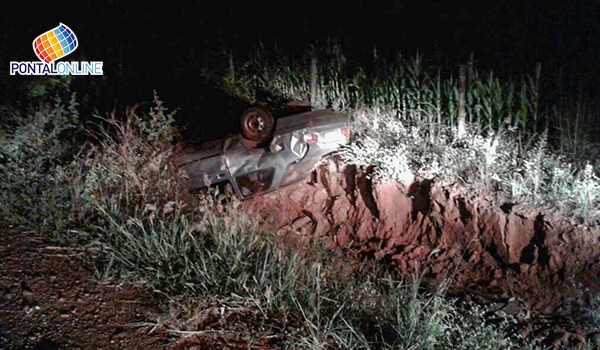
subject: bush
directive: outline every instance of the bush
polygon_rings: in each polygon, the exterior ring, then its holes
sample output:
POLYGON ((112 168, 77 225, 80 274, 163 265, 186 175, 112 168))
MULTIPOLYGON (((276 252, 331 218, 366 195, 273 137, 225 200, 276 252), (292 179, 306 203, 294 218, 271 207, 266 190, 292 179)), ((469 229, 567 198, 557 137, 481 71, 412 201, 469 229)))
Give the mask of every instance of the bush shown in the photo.
POLYGON ((69 102, 65 102, 57 98, 52 106, 45 105, 33 114, 19 119, 20 123, 0 136, 0 208, 0 215, 9 222, 29 229, 33 227, 44 231, 60 233, 69 225, 72 194, 70 184, 72 177, 72 160, 79 146, 77 141, 82 129, 79 120, 75 95, 73 94, 69 102))
POLYGON ((573 213, 578 222, 595 228, 600 222, 600 181, 592 165, 588 163, 579 171, 562 157, 550 151, 544 133, 530 140, 527 145, 522 146, 515 142, 509 131, 481 136, 469 129, 465 137, 458 137, 454 129, 448 129, 433 138, 429 129, 401 122, 391 112, 365 110, 352 113, 353 118, 354 142, 341 150, 340 154, 347 162, 364 165, 375 165, 375 173, 383 180, 394 180, 409 184, 416 176, 424 178, 457 178, 466 183, 476 185, 487 191, 502 191, 510 200, 537 205, 550 205, 566 213, 573 213))

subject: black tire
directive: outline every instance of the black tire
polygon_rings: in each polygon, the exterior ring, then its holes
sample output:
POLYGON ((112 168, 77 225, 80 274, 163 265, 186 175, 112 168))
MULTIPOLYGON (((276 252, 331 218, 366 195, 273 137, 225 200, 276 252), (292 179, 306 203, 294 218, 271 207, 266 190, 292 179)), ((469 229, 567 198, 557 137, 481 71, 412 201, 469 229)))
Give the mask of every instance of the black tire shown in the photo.
POLYGON ((244 138, 260 143, 263 143, 267 141, 272 137, 272 133, 274 126, 274 119, 269 111, 260 107, 253 107, 246 110, 243 114, 241 120, 241 127, 244 138))

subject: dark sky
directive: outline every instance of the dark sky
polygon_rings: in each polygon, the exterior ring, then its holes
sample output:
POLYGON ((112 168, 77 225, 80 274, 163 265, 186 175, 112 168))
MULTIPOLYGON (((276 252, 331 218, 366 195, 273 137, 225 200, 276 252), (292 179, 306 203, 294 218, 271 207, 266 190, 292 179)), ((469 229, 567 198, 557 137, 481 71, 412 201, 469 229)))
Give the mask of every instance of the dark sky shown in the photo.
MULTIPOLYGON (((504 1, 319 1, 237 2, 227 1, 165 2, 159 5, 148 5, 142 2, 112 0, 103 2, 88 0, 53 6, 40 7, 36 2, 9 5, 2 15, 2 40, 8 42, 7 50, 19 50, 23 40, 30 41, 41 32, 64 22, 77 33, 82 44, 79 49, 94 52, 102 60, 112 59, 114 49, 119 43, 136 55, 146 55, 148 61, 161 62, 169 59, 172 54, 221 43, 237 47, 263 41, 278 40, 282 45, 303 46, 319 38, 334 36, 350 44, 356 49, 377 45, 386 49, 412 52, 416 47, 425 51, 440 50, 451 55, 473 50, 483 60, 495 58, 499 61, 540 61, 558 58, 566 62, 597 56, 600 30, 600 1, 563 1, 554 5, 550 2, 504 1)), ((33 55, 14 59, 34 59, 33 55)), ((62 2, 46 1, 49 5, 62 2)))
POLYGON ((186 69, 208 51, 227 47, 239 51, 260 41, 267 44, 276 41, 279 45, 302 53, 313 41, 336 37, 357 60, 366 59, 374 45, 382 52, 400 51, 410 57, 419 48, 425 55, 443 57, 453 64, 474 53, 479 67, 505 73, 518 72, 533 72, 536 62, 541 62, 546 76, 554 76, 562 66, 564 76, 582 80, 588 90, 595 91, 600 80, 600 1, 562 1, 555 4, 549 1, 375 1, 282 1, 263 3, 256 1, 171 1, 156 5, 123 0, 99 1, 88 0, 67 3, 48 1, 44 8, 37 2, 11 2, 2 6, 0 41, 0 78, 9 83, 21 78, 8 76, 8 61, 37 61, 30 45, 34 38, 41 33, 57 26, 60 21, 66 24, 78 35, 79 47, 69 60, 104 61, 107 77, 127 76, 128 86, 111 87, 113 95, 129 93, 132 99, 149 96, 153 87, 185 106, 185 99, 178 101, 176 96, 189 95, 196 73, 186 69))

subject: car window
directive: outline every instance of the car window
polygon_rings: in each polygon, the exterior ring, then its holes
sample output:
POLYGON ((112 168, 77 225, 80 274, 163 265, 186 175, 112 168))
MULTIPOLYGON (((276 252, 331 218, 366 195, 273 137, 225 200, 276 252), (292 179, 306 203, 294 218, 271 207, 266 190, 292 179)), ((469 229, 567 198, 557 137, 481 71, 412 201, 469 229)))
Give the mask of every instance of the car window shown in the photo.
POLYGON ((236 177, 236 181, 243 197, 254 195, 260 192, 268 190, 271 186, 275 171, 275 168, 269 168, 242 175, 236 177))

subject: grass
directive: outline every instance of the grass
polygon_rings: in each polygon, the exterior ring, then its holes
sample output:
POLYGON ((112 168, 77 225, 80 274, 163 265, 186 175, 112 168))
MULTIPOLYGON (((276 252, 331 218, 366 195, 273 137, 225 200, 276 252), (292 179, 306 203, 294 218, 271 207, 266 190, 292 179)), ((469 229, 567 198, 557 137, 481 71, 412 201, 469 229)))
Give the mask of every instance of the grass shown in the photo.
MULTIPOLYGON (((173 165, 173 117, 155 93, 155 105, 148 111, 127 110, 123 119, 113 114, 97 120, 92 132, 79 121, 76 100, 57 100, 53 106, 42 106, 32 116, 15 118, 23 123, 0 135, 0 173, 7 181, 0 183, 0 214, 12 223, 26 225, 32 222, 55 234, 70 226, 89 232, 102 254, 96 261, 99 278, 114 276, 126 280, 142 282, 165 295, 186 312, 160 315, 161 322, 171 331, 225 331, 229 325, 205 326, 197 321, 202 308, 189 300, 201 300, 222 310, 245 310, 254 315, 245 331, 251 334, 259 327, 262 332, 280 335, 279 346, 288 349, 497 349, 518 347, 520 341, 508 332, 510 319, 499 325, 486 324, 485 311, 474 305, 463 305, 446 297, 444 288, 424 290, 418 276, 402 281, 366 270, 353 274, 344 273, 336 258, 314 246, 300 248, 285 239, 261 230, 251 216, 236 209, 236 202, 223 201, 218 195, 195 196, 184 189, 185 175, 173 165), (73 132, 85 129, 95 138, 83 145, 72 140, 73 132)), ((500 186, 514 198, 560 201, 575 208, 581 218, 594 218, 598 203, 598 180, 594 164, 570 168, 562 157, 549 152, 545 136, 533 136, 538 125, 543 125, 538 106, 530 100, 538 90, 539 74, 508 86, 497 78, 470 71, 471 95, 468 99, 470 120, 468 137, 460 138, 455 135, 455 81, 423 70, 420 58, 394 66, 387 62, 375 76, 356 66, 352 74, 345 72, 345 58, 335 45, 321 53, 317 103, 351 111, 356 142, 341 153, 348 161, 376 164, 379 177, 407 181, 416 176, 453 176, 491 188, 500 186)), ((286 95, 305 98, 308 90, 303 71, 267 57, 248 61, 225 82, 231 90, 249 100, 262 99, 265 87, 271 96, 286 95)), ((589 318, 597 317, 593 308, 589 318)))
MULTIPOLYGON (((283 331, 292 335, 283 339, 284 348, 297 349, 322 349, 331 348, 358 349, 400 349, 511 348, 513 343, 499 329, 485 324, 484 313, 477 308, 467 314, 444 297, 443 289, 432 294, 420 289, 418 277, 411 283, 376 277, 369 273, 356 276, 346 275, 333 268, 326 254, 318 255, 312 250, 302 257, 288 246, 279 244, 276 237, 260 231, 250 218, 231 207, 217 213, 205 207, 203 212, 194 214, 175 211, 168 217, 141 213, 133 217, 119 218, 107 212, 110 224, 102 230, 103 234, 116 235, 107 250, 112 262, 111 269, 122 277, 141 281, 170 295, 188 295, 225 307, 257 311, 262 317, 268 331, 277 334, 283 331), (277 320, 283 316, 289 322, 268 326, 268 320, 277 320)), ((198 318, 188 315, 187 320, 175 317, 165 323, 174 330, 193 332, 207 330, 195 328, 188 323, 198 318)))
MULTIPOLYGON (((98 268, 98 276, 118 276, 122 279, 142 282, 176 300, 200 299, 228 310, 241 309, 258 316, 262 331, 285 336, 278 342, 285 348, 302 349, 346 348, 351 349, 382 349, 411 348, 416 349, 479 348, 481 343, 489 344, 490 348, 508 348, 513 345, 499 329, 484 324, 483 311, 467 313, 444 297, 444 290, 429 292, 420 288, 419 277, 410 282, 397 281, 365 271, 354 276, 345 273, 335 265, 337 260, 317 246, 298 247, 291 241, 261 230, 251 216, 236 209, 236 202, 224 202, 217 194, 196 196, 189 193, 179 184, 186 178, 174 175, 177 170, 169 161, 174 149, 168 136, 159 140, 152 136, 156 130, 143 125, 140 119, 149 118, 164 131, 161 119, 169 120, 168 112, 153 110, 154 116, 140 117, 131 110, 126 120, 110 119, 98 138, 102 142, 93 149, 94 155, 82 177, 88 206, 94 212, 93 221, 97 244, 105 254, 98 268)), ((203 312, 192 305, 178 306, 191 312, 161 317, 162 322, 174 332, 220 331, 227 330, 227 325, 215 328, 200 328, 193 314, 203 312)))
POLYGON ((317 96, 310 96, 310 81, 309 56, 293 57, 280 49, 268 50, 261 46, 238 59, 235 75, 223 77, 224 89, 251 103, 267 99, 275 101, 286 99, 311 100, 319 108, 332 108, 346 111, 350 115, 353 142, 340 153, 346 161, 360 165, 375 165, 378 176, 384 180, 411 181, 415 178, 456 178, 480 188, 486 193, 495 192, 500 200, 555 207, 568 216, 574 213, 574 223, 596 228, 600 222, 600 162, 590 141, 596 126, 588 114, 592 111, 582 102, 573 103, 577 108, 567 109, 568 101, 565 97, 554 103, 543 100, 542 69, 538 64, 533 74, 503 79, 492 72, 483 72, 477 69, 472 60, 467 67, 466 119, 467 133, 461 136, 457 131, 458 99, 458 82, 455 74, 427 67, 427 62, 419 55, 412 59, 376 57, 377 61, 364 66, 347 58, 338 44, 331 43, 313 50, 318 60, 317 96), (582 120, 583 125, 571 120, 582 120))

